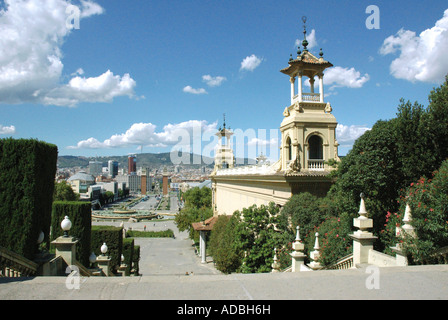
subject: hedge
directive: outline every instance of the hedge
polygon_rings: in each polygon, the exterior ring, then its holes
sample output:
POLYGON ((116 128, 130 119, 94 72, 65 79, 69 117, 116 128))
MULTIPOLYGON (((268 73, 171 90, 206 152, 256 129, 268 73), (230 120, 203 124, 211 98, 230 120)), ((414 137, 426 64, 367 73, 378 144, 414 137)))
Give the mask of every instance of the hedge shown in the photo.
POLYGON ((133 267, 134 271, 134 275, 139 275, 139 269, 140 251, 140 246, 138 245, 134 245, 133 261, 132 262, 133 267))
POLYGON ((123 242, 122 253, 124 257, 124 262, 127 266, 125 273, 126 276, 129 276, 131 272, 133 259, 134 251, 134 239, 132 238, 125 238, 127 239, 123 239, 123 242))
POLYGON ((91 230, 92 226, 91 221, 91 203, 79 201, 74 202, 68 201, 54 201, 52 208, 52 221, 51 226, 52 232, 51 239, 53 240, 63 235, 63 231, 60 225, 65 216, 68 216, 73 225, 69 233, 69 235, 78 239, 79 241, 76 248, 77 254, 77 260, 85 266, 89 266, 89 257, 91 253, 91 230))
POLYGON ((33 258, 38 249, 36 242, 41 231, 45 235, 43 244, 49 247, 49 239, 54 181, 58 151, 57 146, 33 139, 17 139, 8 138, 0 140, 0 245, 29 259, 33 258))
POLYGON ((102 255, 100 248, 105 242, 109 251, 105 254, 111 258, 110 265, 110 270, 116 272, 121 263, 121 258, 123 243, 123 227, 103 226, 92 226, 91 239, 91 252, 94 252, 96 256, 102 255))

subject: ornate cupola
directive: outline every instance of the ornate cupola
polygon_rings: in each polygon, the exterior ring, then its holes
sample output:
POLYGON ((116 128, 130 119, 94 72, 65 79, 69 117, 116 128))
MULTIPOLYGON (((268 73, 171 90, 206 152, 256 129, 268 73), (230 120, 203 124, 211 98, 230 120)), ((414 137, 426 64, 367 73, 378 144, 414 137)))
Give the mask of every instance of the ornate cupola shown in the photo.
POLYGON ((335 133, 337 123, 335 118, 331 113, 332 109, 330 103, 324 103, 324 70, 333 66, 330 62, 324 59, 322 50, 320 48, 319 59, 307 49, 309 44, 306 38, 306 17, 303 17, 304 27, 304 38, 302 42, 303 51, 299 45, 296 59, 289 57, 288 66, 280 71, 289 76, 291 87, 291 104, 284 109, 284 117, 280 129, 282 135, 281 154, 281 170, 286 172, 313 171, 328 171, 332 169, 325 163, 330 159, 339 160, 337 153, 337 143, 335 133), (308 78, 310 91, 304 93, 303 77, 308 78), (319 93, 315 92, 314 83, 317 75, 319 82, 319 93), (298 81, 297 95, 295 91, 296 77, 298 81))
POLYGON ((233 151, 230 144, 230 138, 234 133, 230 130, 230 126, 227 130, 225 119, 225 113, 224 115, 223 127, 218 129, 218 131, 215 135, 219 137, 220 141, 217 147, 215 154, 215 159, 214 174, 218 169, 234 168, 235 160, 234 156, 233 151))

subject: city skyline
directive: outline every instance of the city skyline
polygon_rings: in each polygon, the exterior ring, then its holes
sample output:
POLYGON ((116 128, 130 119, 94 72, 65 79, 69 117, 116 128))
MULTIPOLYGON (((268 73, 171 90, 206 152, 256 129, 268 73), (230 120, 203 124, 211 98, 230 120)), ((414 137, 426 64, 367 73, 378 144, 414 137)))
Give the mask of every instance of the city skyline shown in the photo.
POLYGON ((306 16, 308 48, 317 56, 322 47, 324 57, 335 66, 325 71, 325 101, 330 102, 339 125, 337 133, 341 156, 347 153, 354 140, 377 121, 394 118, 400 97, 427 106, 429 92, 442 83, 448 70, 448 59, 443 57, 448 48, 448 11, 445 1, 433 1, 430 6, 418 1, 379 1, 372 3, 355 1, 308 3, 305 8, 299 1, 224 1, 220 2, 200 1, 133 1, 103 0, 76 1, 54 0, 47 2, 7 0, 1 2, 0 26, 5 32, 0 45, 0 137, 33 138, 56 144, 60 155, 90 156, 113 156, 130 154, 168 152, 178 148, 209 156, 213 152, 214 134, 223 124, 223 114, 226 113, 226 124, 241 134, 250 133, 240 145, 244 157, 253 158, 262 151, 275 159, 279 155, 269 154, 278 150, 279 128, 283 110, 289 104, 290 80, 279 70, 287 66, 290 55, 296 56, 297 46, 303 39, 302 16, 306 16))

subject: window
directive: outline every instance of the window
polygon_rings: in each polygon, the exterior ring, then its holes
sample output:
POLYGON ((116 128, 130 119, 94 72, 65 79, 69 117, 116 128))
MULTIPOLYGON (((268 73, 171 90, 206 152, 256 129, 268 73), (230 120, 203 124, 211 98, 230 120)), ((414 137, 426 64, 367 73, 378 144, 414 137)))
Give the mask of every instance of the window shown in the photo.
POLYGON ((323 160, 323 143, 322 138, 316 135, 314 135, 310 137, 308 142, 309 146, 309 159, 322 160, 323 160))
POLYGON ((287 161, 292 160, 292 155, 291 140, 289 136, 286 141, 286 146, 285 144, 286 149, 286 153, 287 161))

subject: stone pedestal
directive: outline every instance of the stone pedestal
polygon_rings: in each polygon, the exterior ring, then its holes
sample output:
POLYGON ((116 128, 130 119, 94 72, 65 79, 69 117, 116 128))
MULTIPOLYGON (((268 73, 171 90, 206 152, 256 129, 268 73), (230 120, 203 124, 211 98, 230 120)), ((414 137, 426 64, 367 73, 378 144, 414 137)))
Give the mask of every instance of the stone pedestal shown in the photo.
POLYGON ((127 265, 125 264, 121 264, 119 268, 118 267, 118 271, 122 276, 126 276, 126 271, 127 265))
POLYGON ((56 250, 55 252, 56 256, 61 256, 67 265, 68 266, 75 265, 76 259, 76 245, 78 241, 71 237, 68 237, 62 236, 51 242, 54 246, 55 246, 56 250))
POLYGON ((293 244, 292 247, 294 251, 290 254, 292 258, 292 272, 300 272, 302 267, 305 263, 305 260, 306 256, 303 252, 304 248, 304 244, 296 240, 293 244))
POLYGON ((364 196, 365 195, 361 194, 361 200, 359 213, 359 217, 353 219, 353 225, 359 229, 350 236, 353 240, 353 262, 355 266, 359 264, 363 264, 368 263, 369 255, 369 251, 373 249, 373 244, 377 238, 372 233, 366 230, 373 228, 373 220, 367 217, 367 212, 365 207, 364 196))
POLYGON ((369 251, 373 249, 373 244, 377 238, 372 233, 358 230, 353 234, 349 236, 353 239, 353 262, 355 266, 359 264, 364 264, 368 263, 369 251))
POLYGON ((111 258, 107 256, 103 255, 101 255, 97 257, 97 262, 98 266, 102 271, 104 276, 109 276, 110 272, 110 264, 111 258))

